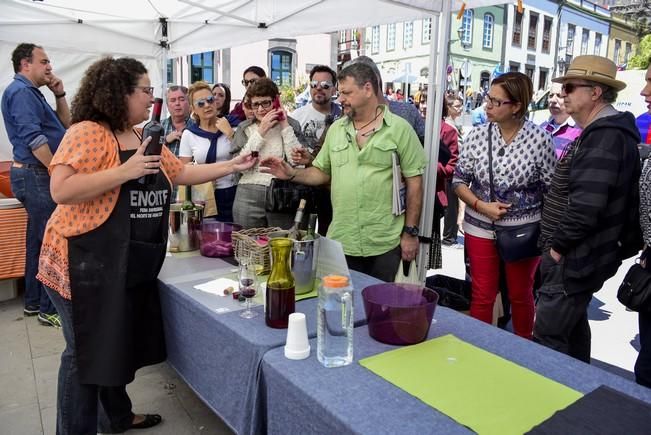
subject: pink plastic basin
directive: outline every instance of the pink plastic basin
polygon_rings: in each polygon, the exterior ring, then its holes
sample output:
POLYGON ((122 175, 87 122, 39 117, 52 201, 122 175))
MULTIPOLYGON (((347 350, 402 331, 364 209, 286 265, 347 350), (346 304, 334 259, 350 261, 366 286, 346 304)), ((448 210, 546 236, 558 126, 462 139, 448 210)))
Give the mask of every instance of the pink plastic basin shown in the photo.
POLYGON ((362 290, 362 294, 370 337, 384 343, 398 345, 407 345, 414 344, 424 341, 428 333, 439 296, 434 290, 417 285, 409 284, 385 283, 368 286, 362 290))

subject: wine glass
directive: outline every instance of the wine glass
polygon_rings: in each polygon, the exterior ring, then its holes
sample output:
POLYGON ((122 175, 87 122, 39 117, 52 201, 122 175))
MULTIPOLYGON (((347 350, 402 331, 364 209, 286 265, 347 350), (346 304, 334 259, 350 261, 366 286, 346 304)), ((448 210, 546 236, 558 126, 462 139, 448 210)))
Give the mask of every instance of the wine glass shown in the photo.
POLYGON ((257 316, 258 314, 250 309, 251 307, 251 299, 257 294, 257 279, 255 271, 255 265, 247 258, 240 261, 238 272, 239 293, 246 299, 246 309, 240 315, 241 317, 249 319, 257 316))

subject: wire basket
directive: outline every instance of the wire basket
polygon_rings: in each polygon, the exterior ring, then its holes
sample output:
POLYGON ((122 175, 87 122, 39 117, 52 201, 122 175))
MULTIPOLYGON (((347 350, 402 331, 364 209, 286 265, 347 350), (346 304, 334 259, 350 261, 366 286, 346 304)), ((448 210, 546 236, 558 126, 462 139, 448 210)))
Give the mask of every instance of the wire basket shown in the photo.
POLYGON ((232 240, 234 248, 234 253, 235 257, 239 262, 242 257, 249 257, 255 265, 262 265, 263 269, 261 274, 265 274, 271 271, 271 263, 270 248, 269 244, 261 246, 256 242, 256 238, 260 236, 268 236, 272 233, 283 230, 278 227, 273 227, 269 228, 255 228, 238 231, 232 233, 232 240))

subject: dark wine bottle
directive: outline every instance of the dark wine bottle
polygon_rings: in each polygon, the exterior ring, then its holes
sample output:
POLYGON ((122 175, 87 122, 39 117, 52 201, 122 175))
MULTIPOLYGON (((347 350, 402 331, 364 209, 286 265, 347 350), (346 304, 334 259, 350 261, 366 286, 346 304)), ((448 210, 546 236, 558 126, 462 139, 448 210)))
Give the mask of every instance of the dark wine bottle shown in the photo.
MULTIPOLYGON (((143 141, 149 137, 152 138, 145 151, 145 155, 161 155, 163 143, 165 137, 163 128, 160 122, 163 102, 162 98, 155 98, 152 113, 152 119, 143 127, 142 138, 143 141)), ((154 184, 156 179, 156 174, 149 174, 137 180, 142 184, 154 184)))
POLYGON ((303 218, 303 214, 306 204, 306 199, 301 199, 294 219, 294 223, 288 231, 287 238, 295 240, 300 241, 300 236, 299 227, 303 218))
POLYGON ((302 240, 304 241, 309 240, 314 240, 315 238, 315 230, 317 218, 318 215, 313 213, 309 215, 308 225, 306 233, 302 240))

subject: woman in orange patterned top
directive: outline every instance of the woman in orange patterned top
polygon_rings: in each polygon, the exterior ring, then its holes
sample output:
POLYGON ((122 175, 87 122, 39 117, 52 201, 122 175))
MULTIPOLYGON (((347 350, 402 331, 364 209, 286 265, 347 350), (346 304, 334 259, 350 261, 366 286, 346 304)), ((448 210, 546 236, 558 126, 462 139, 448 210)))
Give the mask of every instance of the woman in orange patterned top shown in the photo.
POLYGON ((47 226, 40 259, 38 279, 43 282, 62 319, 66 348, 63 352, 59 374, 57 414, 57 434, 110 433, 154 426, 162 420, 161 415, 134 415, 126 389, 138 368, 163 361, 166 356, 156 278, 165 257, 171 183, 197 184, 250 168, 256 161, 249 155, 224 162, 195 166, 185 166, 164 146, 161 155, 143 155, 149 139, 142 142, 134 126, 148 119, 153 99, 153 89, 143 63, 131 58, 105 58, 93 64, 86 72, 72 106, 73 125, 66 134, 50 165, 52 197, 58 205, 47 226), (153 182, 144 182, 144 175, 153 175, 153 182))

